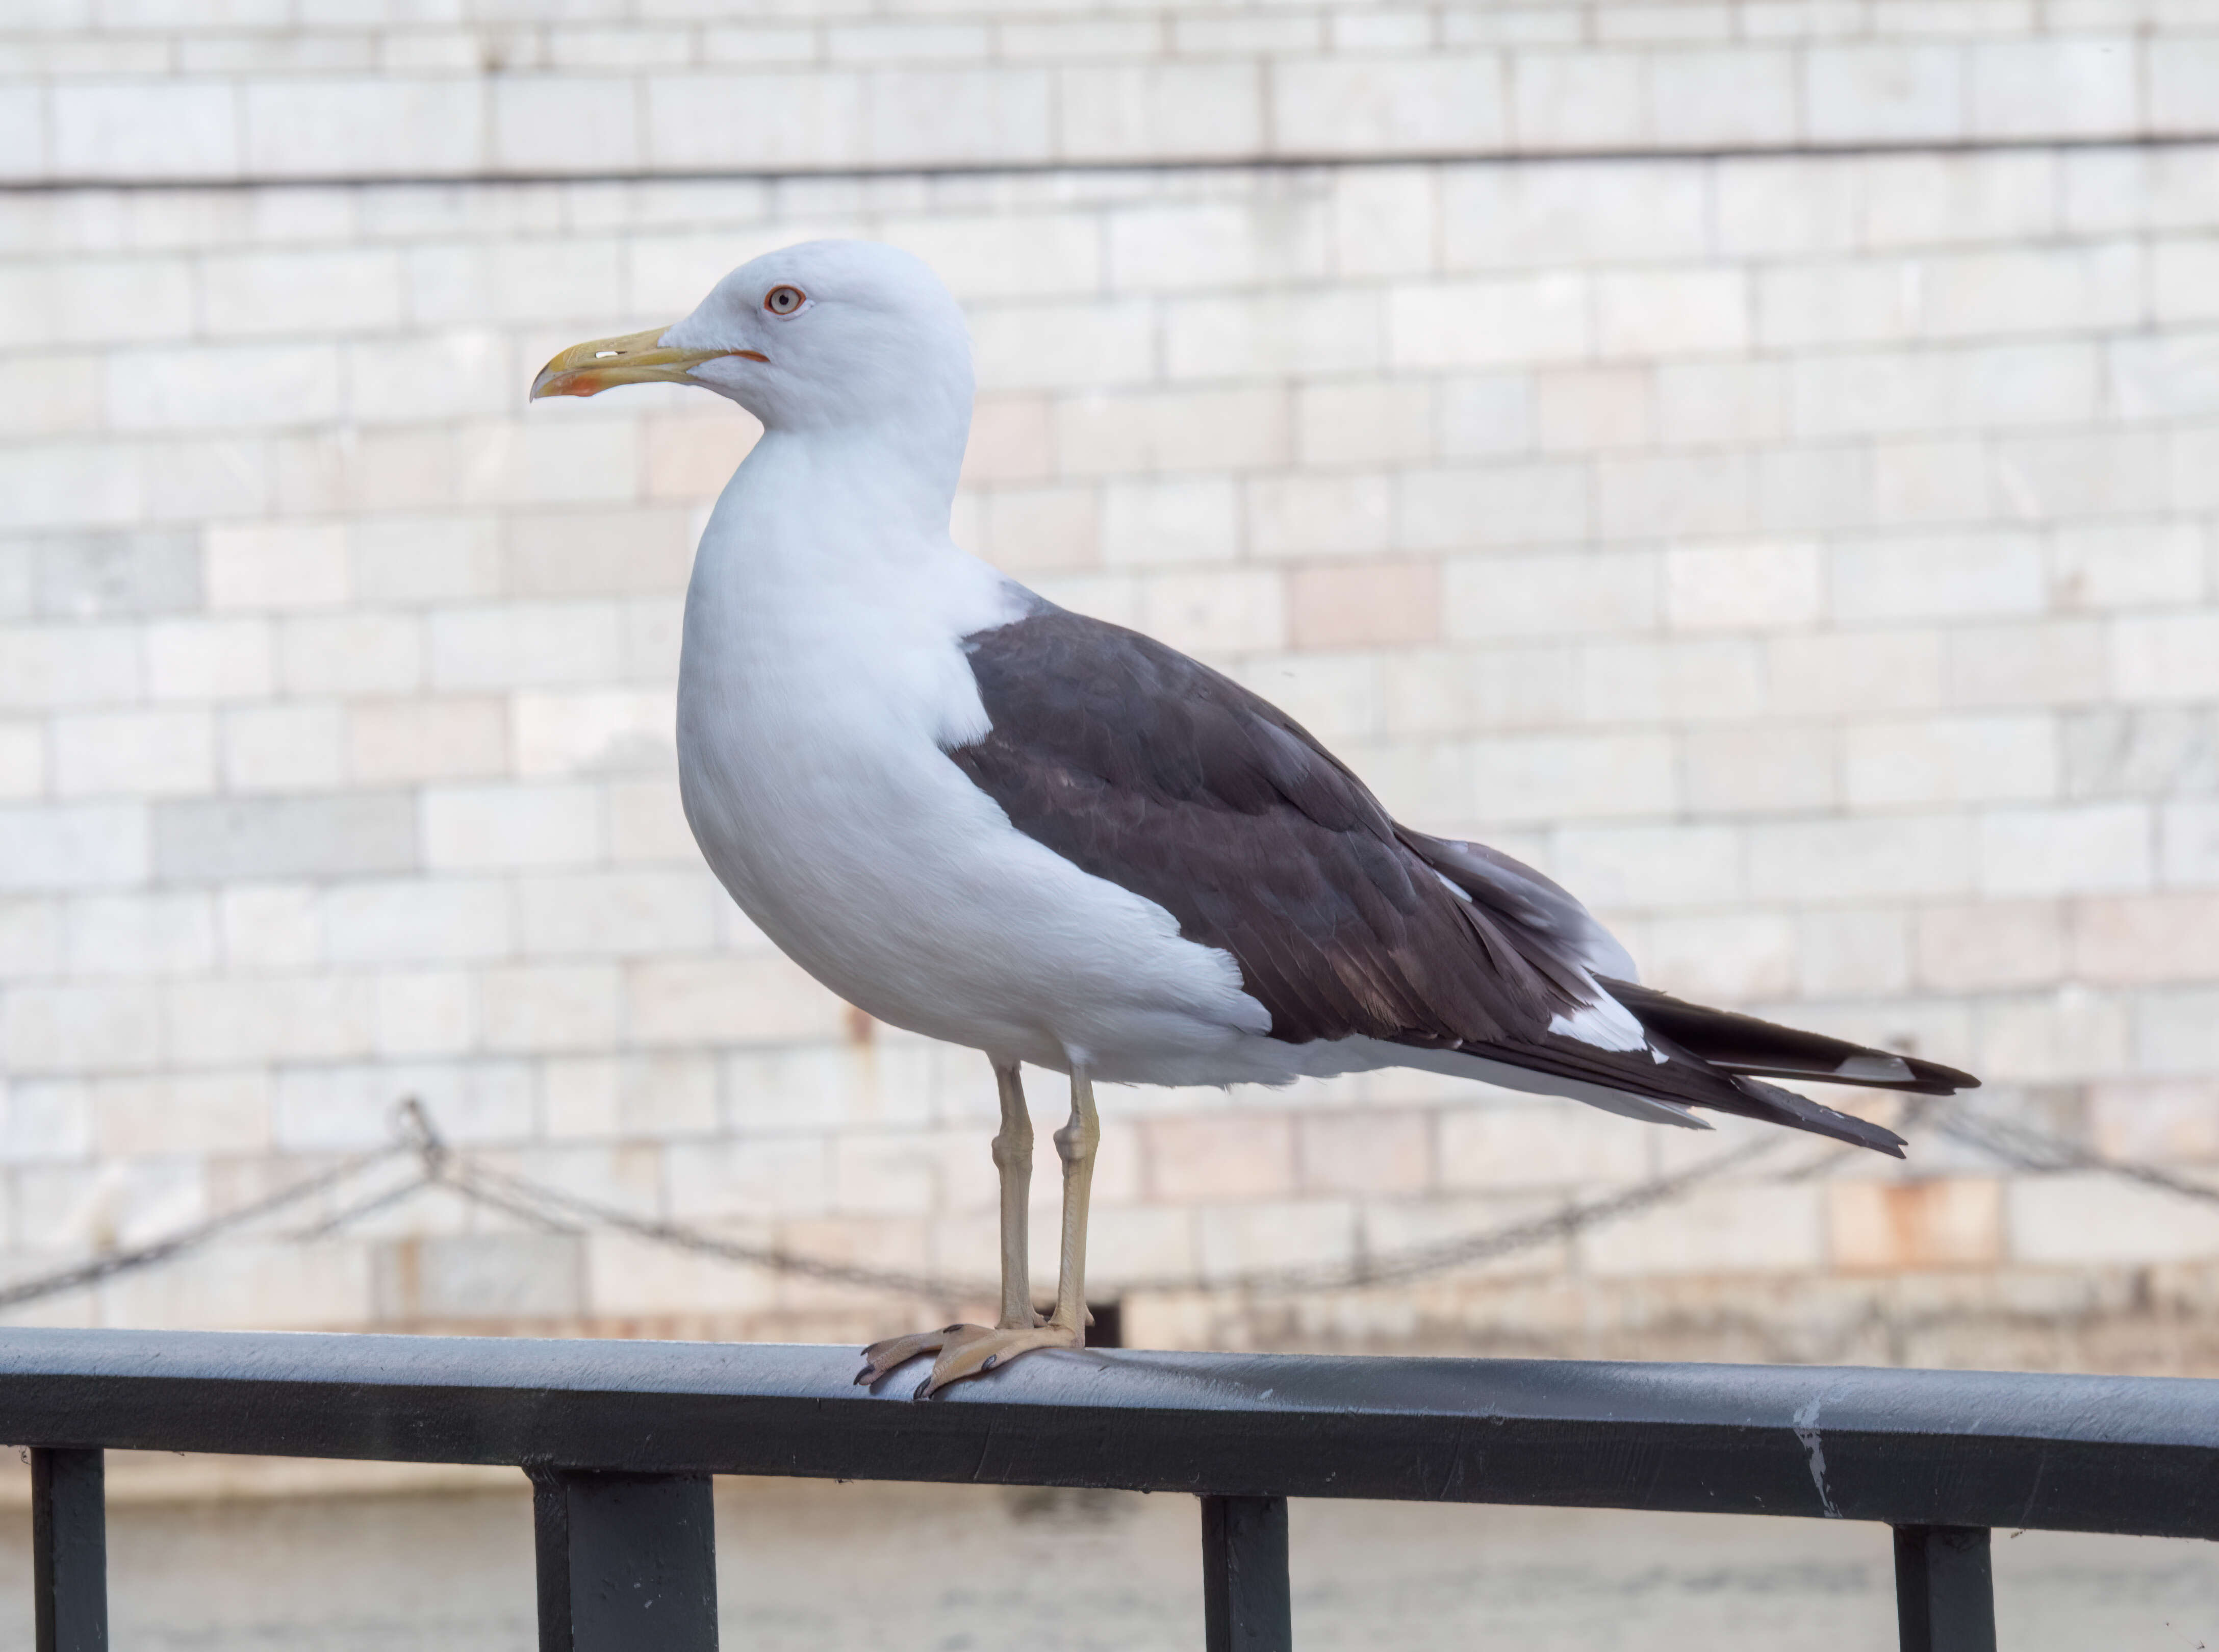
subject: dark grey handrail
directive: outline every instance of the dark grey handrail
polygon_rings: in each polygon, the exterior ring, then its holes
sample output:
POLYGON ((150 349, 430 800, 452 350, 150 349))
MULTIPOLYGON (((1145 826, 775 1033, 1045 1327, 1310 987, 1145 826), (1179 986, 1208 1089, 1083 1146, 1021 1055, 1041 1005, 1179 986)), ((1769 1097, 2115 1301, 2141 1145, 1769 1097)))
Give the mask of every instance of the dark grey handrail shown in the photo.
MULTIPOLYGON (((1212 1643, 1282 1646, 1284 1520, 1265 1506, 1293 1495, 1476 1501, 1882 1520, 1896 1527, 1905 1646, 1968 1649, 1992 1634, 1985 1535, 1992 1526, 2219 1537, 2219 1382, 1866 1369, 1103 1351, 1043 1353, 923 1404, 904 1378, 874 1395, 854 1386, 855 1351, 813 1346, 22 1329, 0 1332, 0 1438, 50 1450, 126 1448, 520 1465, 540 1487, 543 1624, 550 1610, 550 1567, 566 1579, 676 1546, 701 1553, 708 1475, 738 1474, 1112 1487, 1193 1493, 1211 1500, 1212 1643), (632 1508, 653 1510, 668 1542, 614 1543, 632 1508), (639 1488, 657 1481, 699 1487, 661 1497, 639 1488)), ((620 1627, 562 1630, 563 1647, 619 1645, 620 1627)), ((671 1585, 713 1601, 713 1576, 671 1585)))

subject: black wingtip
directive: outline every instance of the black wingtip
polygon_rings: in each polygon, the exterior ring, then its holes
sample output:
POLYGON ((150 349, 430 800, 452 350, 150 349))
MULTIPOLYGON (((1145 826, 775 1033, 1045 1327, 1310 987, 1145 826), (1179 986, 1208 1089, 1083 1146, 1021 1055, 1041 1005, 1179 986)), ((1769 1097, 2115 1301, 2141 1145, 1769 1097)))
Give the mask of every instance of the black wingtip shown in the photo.
POLYGON ((1737 1075, 1732 1081, 1737 1090, 1762 1105, 1762 1115, 1770 1121, 1867 1148, 1899 1159, 1905 1158, 1906 1140, 1886 1127, 1820 1104, 1796 1093, 1754 1078, 1737 1075))

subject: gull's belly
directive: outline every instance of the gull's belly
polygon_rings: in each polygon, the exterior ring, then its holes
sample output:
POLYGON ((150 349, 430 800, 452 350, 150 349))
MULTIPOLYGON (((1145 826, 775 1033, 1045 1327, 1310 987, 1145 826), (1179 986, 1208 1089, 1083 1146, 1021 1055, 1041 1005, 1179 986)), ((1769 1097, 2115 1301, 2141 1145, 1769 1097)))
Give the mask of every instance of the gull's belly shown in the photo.
POLYGON ((897 699, 872 707, 867 669, 858 661, 855 674, 751 692, 744 684, 681 680, 680 776, 689 823, 709 863, 738 904, 779 947, 834 991, 878 1018, 904 1028, 1056 1069, 1085 1062, 1101 1077, 1170 1083, 1284 1077, 1290 1046, 1254 1052, 1269 1017, 1243 990, 1230 956, 1182 939, 1164 908, 1079 869, 1020 833, 925 732, 930 720, 897 699))

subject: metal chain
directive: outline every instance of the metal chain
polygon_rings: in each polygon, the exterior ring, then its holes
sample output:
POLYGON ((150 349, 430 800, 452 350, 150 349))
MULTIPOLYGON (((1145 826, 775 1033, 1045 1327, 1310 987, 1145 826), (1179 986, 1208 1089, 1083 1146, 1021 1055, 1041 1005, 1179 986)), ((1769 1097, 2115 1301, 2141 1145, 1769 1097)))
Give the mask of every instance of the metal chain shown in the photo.
MULTIPOLYGON (((648 1217, 472 1162, 452 1152, 420 1101, 409 1097, 395 1111, 396 1141, 391 1147, 357 1157, 281 1190, 158 1240, 0 1287, 0 1309, 86 1288, 117 1276, 170 1262, 255 1220, 277 1214, 397 1160, 413 1157, 419 1167, 414 1179, 369 1192, 285 1238, 299 1244, 330 1237, 365 1217, 436 1188, 544 1230, 571 1233, 607 1229, 725 1262, 937 1302, 975 1301, 999 1294, 993 1282, 867 1266, 736 1239, 679 1222, 648 1217)), ((1359 1289, 1408 1281, 1571 1239, 1592 1228, 1671 1202, 1784 1146, 1789 1138, 1770 1135, 1595 1199, 1495 1227, 1344 1261, 1252 1270, 1223 1276, 1158 1276, 1121 1282, 1123 1291, 1149 1294, 1284 1295, 1359 1289)), ((2219 1189, 2153 1167, 2109 1158, 2030 1127, 1963 1111, 1944 1114, 1920 1096, 1899 1123, 1906 1135, 1929 1128, 2019 1169, 2043 1172, 2084 1169, 2201 1202, 2219 1204, 2219 1189)), ((1768 1179, 1794 1183, 1825 1174, 1844 1156, 1831 1149, 1768 1179)))

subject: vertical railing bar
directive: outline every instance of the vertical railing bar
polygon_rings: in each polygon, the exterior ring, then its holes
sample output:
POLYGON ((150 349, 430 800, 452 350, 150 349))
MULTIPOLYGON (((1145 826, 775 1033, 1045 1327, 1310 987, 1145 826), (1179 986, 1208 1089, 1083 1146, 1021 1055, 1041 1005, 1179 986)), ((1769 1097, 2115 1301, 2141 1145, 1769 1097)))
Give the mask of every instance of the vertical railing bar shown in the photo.
POLYGON ((533 1483, 540 1652, 717 1652, 718 1633, 712 1486, 708 1476, 581 1471, 536 1467, 527 1471, 533 1483))
POLYGON ((1291 1640, 1287 1500, 1284 1497, 1205 1496, 1201 1499, 1206 1652, 1290 1652, 1291 1640))
POLYGON ((1990 1535, 1987 1528, 1936 1525, 1903 1525, 1893 1529, 1900 1652, 1997 1652, 1990 1535))
POLYGON ((38 1652, 106 1652, 109 1646, 103 1455, 99 1449, 34 1448, 31 1454, 35 1648, 38 1652))

